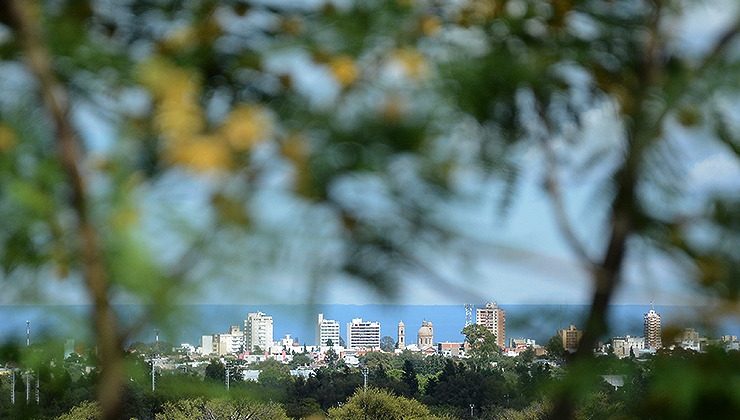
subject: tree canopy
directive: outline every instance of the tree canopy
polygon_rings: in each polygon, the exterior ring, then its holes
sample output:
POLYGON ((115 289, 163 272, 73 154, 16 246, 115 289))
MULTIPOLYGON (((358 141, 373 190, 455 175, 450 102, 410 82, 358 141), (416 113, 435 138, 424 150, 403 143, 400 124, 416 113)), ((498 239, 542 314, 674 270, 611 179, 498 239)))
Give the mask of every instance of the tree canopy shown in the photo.
POLYGON ((415 400, 394 396, 387 391, 371 388, 364 390, 359 390, 340 407, 332 408, 329 411, 329 419, 348 420, 365 418, 395 420, 408 419, 430 419, 434 418, 426 407, 422 404, 415 400))

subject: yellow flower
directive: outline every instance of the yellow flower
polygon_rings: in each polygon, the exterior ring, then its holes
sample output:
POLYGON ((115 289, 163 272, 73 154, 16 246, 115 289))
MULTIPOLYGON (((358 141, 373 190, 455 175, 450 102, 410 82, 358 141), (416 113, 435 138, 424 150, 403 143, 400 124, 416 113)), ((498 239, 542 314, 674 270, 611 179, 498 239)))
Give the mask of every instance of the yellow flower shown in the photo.
POLYGON ((280 24, 280 29, 285 33, 289 35, 299 35, 303 32, 304 26, 302 21, 299 17, 295 16, 289 16, 281 19, 280 24))
POLYGON ((10 150, 16 145, 17 141, 16 135, 14 131, 9 127, 0 123, 0 152, 5 152, 10 150))
POLYGON ((292 133, 283 139, 281 146, 281 151, 284 156, 293 162, 301 162, 305 161, 308 155, 308 143, 306 137, 299 133, 292 133))
POLYGON ((190 72, 160 58, 154 58, 140 65, 137 71, 139 80, 153 95, 156 100, 154 112, 154 125, 167 141, 179 142, 202 132, 205 126, 204 113, 198 102, 200 87, 196 77, 190 72))
POLYGON ((386 98, 381 110, 382 115, 385 120, 393 122, 399 122, 403 118, 407 111, 406 103, 402 99, 395 95, 391 95, 390 97, 386 98))
POLYGON ((359 70, 351 57, 344 55, 330 59, 329 66, 332 74, 342 87, 347 87, 356 81, 359 76, 359 70))
POLYGON ((428 70, 427 66, 427 62, 424 56, 419 51, 412 48, 397 49, 393 54, 393 59, 400 65, 407 77, 418 80, 426 76, 428 70))
POLYGON ((185 143, 170 146, 166 151, 166 158, 171 163, 181 165, 200 172, 221 169, 227 169, 231 166, 232 162, 230 150, 220 137, 211 135, 205 135, 196 137, 185 143))
POLYGON ((273 124, 269 112, 263 107, 259 105, 240 105, 230 112, 221 128, 221 133, 226 140, 235 150, 242 151, 247 151, 272 136, 273 130, 273 124))
POLYGON ((420 29, 423 34, 427 36, 432 36, 436 34, 440 30, 441 26, 441 21, 435 16, 431 16, 427 15, 427 16, 422 17, 420 24, 420 29))
POLYGON ((112 215, 111 222, 113 226, 118 229, 124 229, 132 226, 136 224, 139 220, 139 213, 135 208, 131 207, 127 207, 120 209, 116 210, 112 215))
POLYGON ((187 48, 195 46, 199 42, 198 35, 193 27, 189 26, 184 26, 175 30, 166 36, 162 43, 163 48, 168 51, 176 51, 183 50, 187 48))
POLYGON ((173 103, 169 105, 163 104, 157 107, 155 111, 155 126, 168 142, 180 142, 199 133, 203 130, 204 124, 200 109, 195 105, 184 103, 173 103))
POLYGON ((293 164, 294 172, 294 186, 296 191, 306 197, 312 197, 312 184, 313 180, 309 165, 309 153, 310 153, 308 140, 302 133, 292 133, 283 140, 281 146, 281 153, 293 164))

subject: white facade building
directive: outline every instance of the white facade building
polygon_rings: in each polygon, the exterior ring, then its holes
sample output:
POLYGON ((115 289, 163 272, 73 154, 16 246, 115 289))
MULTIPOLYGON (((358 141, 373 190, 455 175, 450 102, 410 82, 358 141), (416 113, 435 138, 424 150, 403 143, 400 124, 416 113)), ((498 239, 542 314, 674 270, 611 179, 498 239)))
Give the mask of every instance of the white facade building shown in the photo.
POLYGON ((327 346, 327 342, 330 340, 335 347, 340 344, 340 324, 335 320, 324 319, 322 312, 318 316, 316 340, 318 346, 327 346))
POLYGON ((249 313, 244 323, 245 351, 253 351, 258 346, 263 350, 268 350, 273 344, 273 318, 261 312, 254 313, 249 313))
POLYGON ((239 326, 231 326, 229 332, 225 334, 217 334, 212 337, 213 345, 213 352, 221 356, 229 354, 238 354, 242 352, 244 348, 244 334, 239 328, 239 326))
POLYGON ((380 349, 380 322, 363 321, 360 317, 352 320, 352 322, 347 324, 347 347, 350 349, 380 349))
POLYGON ((626 357, 630 356, 630 350, 636 356, 645 349, 645 337, 634 337, 628 335, 624 337, 614 337, 612 340, 612 347, 615 355, 620 358, 626 357))
POLYGON ((201 339, 201 351, 200 349, 201 354, 206 356, 215 353, 213 335, 203 335, 201 339))

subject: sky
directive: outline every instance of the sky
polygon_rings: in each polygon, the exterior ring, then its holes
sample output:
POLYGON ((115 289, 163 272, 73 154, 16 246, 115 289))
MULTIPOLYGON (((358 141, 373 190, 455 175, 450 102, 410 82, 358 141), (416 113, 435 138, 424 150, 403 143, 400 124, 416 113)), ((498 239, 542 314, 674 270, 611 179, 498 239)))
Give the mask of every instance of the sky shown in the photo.
MULTIPOLYGON (((491 180, 475 169, 459 171, 457 185, 460 198, 441 204, 438 211, 460 235, 475 244, 461 253, 435 249, 434 243, 420 243, 418 249, 432 275, 427 272, 406 273, 393 299, 381 295, 364 284, 333 273, 343 252, 339 229, 329 209, 312 207, 286 193, 290 170, 276 162, 248 208, 259 226, 255 236, 248 239, 226 233, 221 238, 220 256, 231 262, 244 258, 251 264, 247 271, 237 264, 197 271, 204 286, 199 292, 184 299, 183 303, 265 304, 272 303, 304 303, 313 296, 318 303, 363 304, 389 302, 412 304, 444 304, 477 303, 492 300, 505 304, 525 303, 586 304, 591 294, 590 280, 557 231, 550 202, 542 188, 544 159, 538 149, 526 149, 522 152, 523 172, 513 203, 503 216, 498 209, 503 188, 500 181, 491 180), (277 254, 266 253, 259 245, 279 241, 277 254), (310 279, 306 274, 317 260, 325 263, 310 279)), ((600 148, 606 151, 605 158, 586 172, 566 171, 560 172, 567 211, 580 237, 597 258, 603 248, 607 232, 603 228, 607 211, 603 186, 619 155, 623 140, 613 104, 605 103, 584 112, 580 137, 595 139, 587 147, 571 148, 561 141, 558 152, 573 162, 582 162, 600 148)), ((174 171, 137 191, 143 219, 140 235, 162 263, 173 263, 183 251, 187 238, 168 228, 183 222, 191 229, 206 229, 213 221, 207 194, 223 181, 217 177, 198 177, 174 171)), ((696 141, 706 135, 668 121, 666 138, 686 172, 684 206, 692 208, 711 192, 740 196, 740 165, 717 144, 696 141)), ((636 304, 675 304, 698 303, 685 275, 666 257, 644 252, 635 244, 627 259, 623 287, 619 290, 615 303, 636 304)), ((733 2, 700 3, 690 19, 674 22, 675 47, 690 56, 701 56, 733 14, 726 12, 733 2)), ((293 74, 297 90, 311 99, 316 107, 332 101, 338 90, 329 75, 310 65, 310 58, 299 52, 282 52, 268 59, 267 68, 286 70, 293 74)), ((94 107, 83 105, 76 107, 75 121, 93 154, 104 154, 115 145, 115 133, 110 124, 94 107)), ((384 207, 382 187, 372 178, 347 179, 335 187, 334 194, 349 201, 358 202, 368 213, 392 211, 392 207, 384 207)), ((86 303, 79 280, 39 282, 43 302, 69 304, 86 303)), ((740 123, 740 99, 731 97, 720 100, 736 128, 740 123)), ((20 291, 7 288, 0 296, 0 304, 18 303, 27 299, 20 291)), ((255 158, 269 161, 276 151, 267 147, 255 158)), ((130 302, 130 296, 118 296, 118 302, 130 302)), ((136 93, 131 94, 132 107, 136 107, 136 93)), ((2 72, 15 71, 4 65, 2 72)))

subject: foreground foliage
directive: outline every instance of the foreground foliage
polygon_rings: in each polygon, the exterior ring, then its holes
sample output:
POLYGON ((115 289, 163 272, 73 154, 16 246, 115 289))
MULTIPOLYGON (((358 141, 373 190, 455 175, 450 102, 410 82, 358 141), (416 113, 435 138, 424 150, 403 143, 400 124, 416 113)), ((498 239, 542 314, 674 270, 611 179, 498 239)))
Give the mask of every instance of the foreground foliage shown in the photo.
MULTIPOLYGON (((702 3, 685 0, 566 1, 520 0, 289 2, 133 0, 127 2, 74 0, 0 2, 0 53, 3 95, 0 99, 0 220, 0 278, 4 299, 56 296, 60 279, 82 291, 93 306, 88 331, 95 341, 98 371, 88 377, 105 419, 120 419, 132 394, 129 379, 136 375, 122 349, 148 322, 176 326, 179 320, 168 305, 210 290, 227 290, 236 297, 273 289, 270 274, 288 267, 309 298, 320 294, 323 279, 356 279, 390 297, 409 277, 422 277, 438 290, 464 293, 468 283, 448 280, 440 260, 467 267, 472 255, 487 261, 489 248, 522 251, 477 229, 464 229, 449 209, 477 207, 496 186, 496 208, 511 209, 524 172, 530 167, 552 205, 555 223, 592 292, 583 338, 560 387, 553 387, 552 416, 572 419, 584 392, 597 381, 591 350, 609 331, 609 308, 629 266, 643 256, 712 301, 704 315, 711 324, 728 313, 737 315, 740 296, 740 206, 736 187, 702 183, 691 168, 718 162, 722 168, 736 168, 740 159, 737 122, 739 12, 730 1, 702 48, 689 48, 681 37, 687 23, 702 18, 702 3), (598 221, 587 223, 574 217, 567 198, 582 192, 582 179, 598 192, 585 208, 598 221), (132 318, 117 312, 111 302, 127 298, 151 308, 132 318), (589 125, 594 112, 605 114, 600 126, 589 125)), ((399 393, 412 396, 421 388, 445 395, 450 404, 463 406, 455 386, 468 387, 468 375, 485 384, 475 399, 505 405, 516 398, 500 383, 527 372, 493 370, 494 357, 483 351, 461 379, 452 369, 416 389, 409 367, 399 393)), ((688 385, 677 388, 684 399, 671 413, 682 416, 700 407, 735 408, 736 396, 722 391, 712 379, 698 379, 710 362, 699 357, 687 359, 688 385)), ((321 394, 312 401, 324 409, 354 392, 352 380, 323 372, 321 394), (324 378, 336 379, 340 386, 323 385, 324 378)), ((672 399, 658 373, 675 380, 668 369, 658 369, 648 408, 672 399)), ((285 374, 266 374, 276 396, 285 392, 285 374)), ((11 357, 2 362, 29 365, 11 357)))

